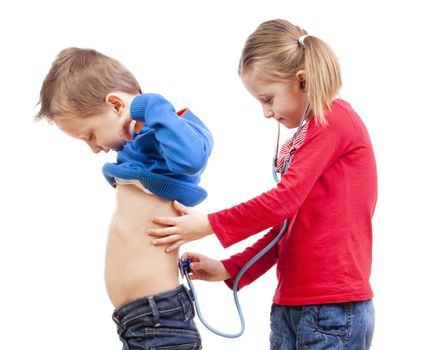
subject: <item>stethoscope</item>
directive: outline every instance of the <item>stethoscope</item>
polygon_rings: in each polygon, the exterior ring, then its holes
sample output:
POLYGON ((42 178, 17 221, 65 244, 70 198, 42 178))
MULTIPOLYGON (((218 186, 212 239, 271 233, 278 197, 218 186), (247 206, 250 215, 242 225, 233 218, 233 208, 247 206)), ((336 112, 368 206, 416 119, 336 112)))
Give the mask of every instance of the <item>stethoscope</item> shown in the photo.
MULTIPOLYGON (((238 298, 237 291, 240 280, 247 270, 258 260, 277 244, 286 231, 289 223, 288 219, 284 219, 281 229, 275 238, 265 247, 243 266, 236 277, 233 284, 233 294, 236 308, 240 319, 241 327, 240 331, 236 333, 225 333, 214 328, 205 320, 201 312, 197 295, 193 284, 188 274, 191 273, 189 258, 184 259, 180 259, 179 267, 181 272, 181 276, 185 278, 188 284, 192 294, 197 314, 200 320, 205 327, 212 332, 220 336, 228 338, 235 338, 239 337, 244 333, 245 327, 245 322, 238 298)), ((278 128, 276 145, 273 159, 272 170, 274 180, 279 184, 280 180, 277 174, 277 164, 279 148, 280 132, 280 123, 278 123, 278 128)), ((309 103, 306 103, 303 113, 296 131, 294 134, 293 139, 295 139, 300 133, 306 119, 309 107, 309 103)), ((281 176, 285 173, 289 167, 291 158, 289 157, 285 162, 281 171, 281 176)))

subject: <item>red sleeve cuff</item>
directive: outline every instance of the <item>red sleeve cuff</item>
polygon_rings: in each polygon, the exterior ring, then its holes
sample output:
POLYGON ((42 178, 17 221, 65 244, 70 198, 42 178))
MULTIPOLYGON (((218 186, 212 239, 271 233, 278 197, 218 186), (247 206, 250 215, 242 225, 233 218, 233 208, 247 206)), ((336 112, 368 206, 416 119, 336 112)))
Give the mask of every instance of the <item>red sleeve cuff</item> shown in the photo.
POLYGON ((223 248, 227 248, 233 244, 235 242, 232 242, 223 230, 218 221, 218 213, 212 213, 207 215, 210 225, 212 228, 214 233, 217 237, 223 248))
MULTIPOLYGON (((232 261, 231 257, 230 259, 222 260, 221 261, 225 268, 227 270, 231 277, 230 279, 224 281, 227 286, 231 289, 233 289, 234 282, 236 277, 240 271, 241 267, 242 266, 238 266, 232 261)), ((246 276, 244 275, 243 275, 238 285, 237 291, 238 290, 239 290, 243 287, 249 284, 246 280, 246 276)))

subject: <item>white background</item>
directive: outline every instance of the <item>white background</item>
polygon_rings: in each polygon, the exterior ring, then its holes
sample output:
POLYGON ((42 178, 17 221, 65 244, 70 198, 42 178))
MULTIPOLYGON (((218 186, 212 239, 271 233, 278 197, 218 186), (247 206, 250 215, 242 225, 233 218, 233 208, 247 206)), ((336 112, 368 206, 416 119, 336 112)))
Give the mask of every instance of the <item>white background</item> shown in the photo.
MULTIPOLYGON (((197 208, 206 212, 219 210, 253 197, 273 186, 270 167, 276 132, 276 123, 264 119, 259 106, 245 90, 237 76, 237 64, 245 38, 265 19, 285 18, 327 41, 340 58, 344 82, 341 97, 349 101, 362 117, 370 132, 378 162, 379 196, 374 221, 374 261, 371 281, 375 292, 376 328, 373 349, 439 349, 440 279, 440 148, 440 26, 436 1, 215 1, 76 1, 9 1, 0 8, 0 46, 1 147, 0 196, 0 349, 121 349, 111 317, 112 308, 104 288, 103 273, 104 253, 108 224, 114 208, 114 192, 101 175, 101 164, 115 159, 115 154, 93 155, 85 144, 72 140, 45 122, 33 123, 41 84, 56 54, 65 47, 74 46, 94 48, 121 61, 135 75, 146 92, 159 92, 173 102, 177 108, 188 106, 205 121, 214 134, 215 148, 202 182, 210 197, 197 208)), ((205 349, 269 349, 269 311, 276 282, 274 269, 239 294, 246 321, 246 333, 237 340, 223 339, 207 331, 198 321, 205 349)), ((196 282, 205 318, 220 330, 235 332, 239 326, 230 291, 222 284, 196 282)), ((183 250, 199 251, 216 258, 224 258, 252 243, 257 236, 225 251, 213 237, 189 244, 183 250)))

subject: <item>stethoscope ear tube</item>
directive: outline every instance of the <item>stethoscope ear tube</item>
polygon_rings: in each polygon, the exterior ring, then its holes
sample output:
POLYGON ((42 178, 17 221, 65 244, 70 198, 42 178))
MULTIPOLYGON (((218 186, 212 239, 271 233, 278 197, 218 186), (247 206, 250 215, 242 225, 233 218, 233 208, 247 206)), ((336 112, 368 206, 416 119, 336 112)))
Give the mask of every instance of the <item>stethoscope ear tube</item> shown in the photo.
POLYGON ((272 174, 275 181, 277 184, 280 180, 279 177, 277 175, 277 166, 279 149, 280 133, 280 123, 277 123, 277 133, 276 144, 273 159, 272 170, 272 174))

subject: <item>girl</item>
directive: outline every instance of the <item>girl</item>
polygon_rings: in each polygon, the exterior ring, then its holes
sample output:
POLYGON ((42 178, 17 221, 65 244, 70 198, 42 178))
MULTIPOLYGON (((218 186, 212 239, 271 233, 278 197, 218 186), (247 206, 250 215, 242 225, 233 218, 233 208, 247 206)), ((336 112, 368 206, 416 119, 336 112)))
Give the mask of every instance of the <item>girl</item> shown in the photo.
POLYGON ((336 97, 342 85, 338 60, 325 42, 285 20, 273 20, 262 23, 247 40, 240 59, 239 74, 246 88, 261 104, 265 118, 273 118, 288 128, 298 128, 295 136, 284 144, 276 162, 277 169, 283 175, 277 187, 257 197, 228 209, 206 215, 175 202, 175 208, 184 216, 155 218, 154 222, 166 227, 147 230, 156 245, 168 245, 167 252, 176 249, 185 242, 201 238, 214 232, 223 246, 227 247, 263 230, 273 227, 266 235, 244 251, 222 261, 217 261, 195 253, 184 254, 190 258, 194 279, 225 280, 230 287, 241 267, 272 241, 281 229, 283 219, 289 219, 286 232, 281 240, 249 269, 240 281, 239 288, 252 282, 277 263, 278 284, 273 300, 271 315, 270 349, 370 349, 374 325, 373 293, 369 282, 372 257, 372 219, 377 197, 377 182, 375 158, 368 133, 363 123, 350 104, 336 97))

